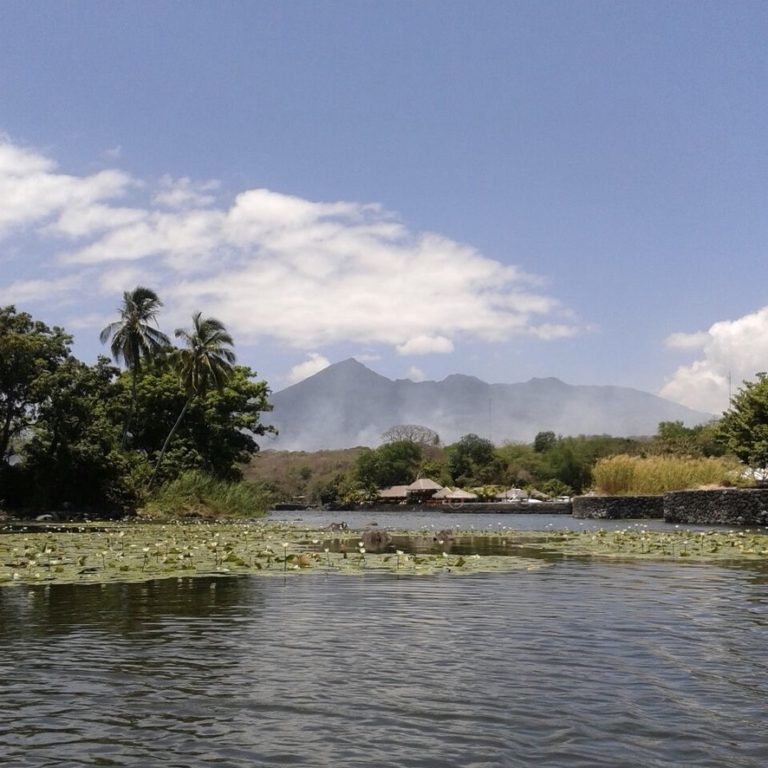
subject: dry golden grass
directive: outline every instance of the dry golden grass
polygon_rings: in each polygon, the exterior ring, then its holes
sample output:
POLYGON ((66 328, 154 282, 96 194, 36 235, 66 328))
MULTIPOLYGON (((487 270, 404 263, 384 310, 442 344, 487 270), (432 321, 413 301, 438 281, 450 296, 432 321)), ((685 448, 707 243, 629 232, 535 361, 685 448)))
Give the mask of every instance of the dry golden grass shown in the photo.
POLYGON ((669 491, 736 484, 739 477, 739 465, 733 459, 684 457, 667 455, 644 457, 618 455, 599 460, 593 470, 594 490, 605 495, 630 495, 661 494, 669 491))

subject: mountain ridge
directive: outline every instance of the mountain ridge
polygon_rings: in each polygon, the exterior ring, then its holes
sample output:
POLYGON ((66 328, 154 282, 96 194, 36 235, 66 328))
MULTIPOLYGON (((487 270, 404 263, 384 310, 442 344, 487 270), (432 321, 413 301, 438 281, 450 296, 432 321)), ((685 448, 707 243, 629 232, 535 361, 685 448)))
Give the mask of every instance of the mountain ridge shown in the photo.
POLYGON ((450 443, 471 432, 487 437, 499 444, 508 441, 530 442, 538 431, 553 431, 561 435, 608 434, 616 436, 634 436, 655 434, 659 421, 680 421, 689 426, 709 421, 712 415, 696 411, 641 390, 613 385, 570 385, 556 377, 532 378, 523 383, 487 383, 476 377, 459 373, 451 374, 440 381, 391 380, 352 358, 348 358, 272 395, 273 411, 270 420, 279 430, 279 436, 264 447, 294 450, 317 450, 379 444, 381 434, 394 425, 409 423, 420 424, 436 431, 444 443, 450 443))

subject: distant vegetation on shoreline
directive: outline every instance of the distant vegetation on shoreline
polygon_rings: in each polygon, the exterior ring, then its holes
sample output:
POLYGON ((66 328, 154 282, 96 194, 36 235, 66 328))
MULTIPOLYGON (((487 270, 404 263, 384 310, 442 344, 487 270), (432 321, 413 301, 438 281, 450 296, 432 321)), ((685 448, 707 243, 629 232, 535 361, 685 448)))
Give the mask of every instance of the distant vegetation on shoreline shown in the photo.
POLYGON ((607 436, 560 437, 551 432, 540 432, 531 444, 516 443, 497 446, 476 435, 467 435, 453 445, 441 446, 437 435, 422 427, 419 439, 402 439, 407 424, 394 429, 379 447, 315 452, 264 451, 253 458, 244 476, 268 487, 277 501, 342 507, 372 501, 380 488, 409 483, 419 477, 427 477, 443 485, 473 490, 482 499, 493 500, 498 493, 514 487, 536 495, 556 496, 578 494, 593 490, 600 493, 659 493, 668 490, 723 483, 736 484, 743 469, 733 456, 726 456, 727 445, 716 424, 687 428, 679 422, 662 422, 655 436, 644 438, 618 438, 607 436))
POLYGON ((768 463, 768 377, 761 373, 739 391, 720 421, 688 428, 680 421, 661 421, 655 435, 645 438, 622 438, 605 435, 560 436, 551 431, 539 431, 532 443, 509 443, 499 446, 473 433, 445 446, 433 430, 417 424, 396 424, 382 435, 379 447, 309 453, 260 451, 255 438, 275 431, 260 418, 271 409, 268 386, 247 367, 235 364, 234 342, 221 321, 195 312, 190 328, 175 330, 178 347, 156 326, 161 302, 151 289, 140 286, 124 293, 117 319, 100 334, 121 370, 104 357, 89 367, 71 354, 72 338, 62 328, 50 327, 11 306, 0 308, 0 509, 31 513, 48 509, 86 511, 96 516, 143 512, 157 516, 225 517, 263 515, 274 501, 343 507, 372 501, 381 489, 428 478, 446 487, 470 490, 481 500, 494 500, 500 492, 518 488, 528 494, 553 497, 596 491, 607 493, 652 493, 717 484, 739 484, 765 480, 768 463))

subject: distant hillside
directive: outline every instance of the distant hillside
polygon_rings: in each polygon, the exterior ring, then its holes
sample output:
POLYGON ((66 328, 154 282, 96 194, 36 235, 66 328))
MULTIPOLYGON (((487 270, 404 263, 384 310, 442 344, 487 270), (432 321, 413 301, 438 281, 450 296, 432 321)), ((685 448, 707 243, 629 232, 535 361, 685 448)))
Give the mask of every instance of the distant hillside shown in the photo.
POLYGON ((488 384, 472 376, 452 375, 439 382, 429 381, 391 380, 372 371, 353 358, 330 366, 305 380, 274 394, 271 399, 275 409, 268 418, 281 431, 278 440, 265 442, 263 447, 296 450, 336 449, 362 445, 378 446, 382 432, 395 425, 410 423, 426 426, 437 432, 444 443, 450 443, 471 432, 489 438, 498 445, 506 441, 531 441, 537 432, 551 430, 560 435, 609 434, 616 436, 654 435, 659 422, 679 420, 690 426, 708 421, 712 417, 642 391, 622 387, 569 385, 555 378, 535 379, 517 384, 488 384))

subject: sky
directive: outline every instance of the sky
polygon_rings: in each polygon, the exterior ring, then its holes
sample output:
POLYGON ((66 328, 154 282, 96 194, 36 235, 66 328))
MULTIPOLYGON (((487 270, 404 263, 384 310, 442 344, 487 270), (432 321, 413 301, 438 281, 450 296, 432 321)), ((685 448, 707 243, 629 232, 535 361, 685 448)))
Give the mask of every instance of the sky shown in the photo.
POLYGON ((314 0, 157 2, 4 0, 0 5, 0 305, 10 304, 74 334, 74 353, 88 362, 109 351, 98 340, 99 330, 116 318, 123 292, 142 284, 155 289, 164 303, 159 325, 170 334, 198 311, 221 319, 235 338, 238 358, 276 391, 352 355, 388 378, 436 379, 458 372, 499 383, 554 376, 572 384, 613 384, 646 390, 711 413, 720 413, 743 381, 768 368, 768 4, 762 2, 470 0, 314 0))

